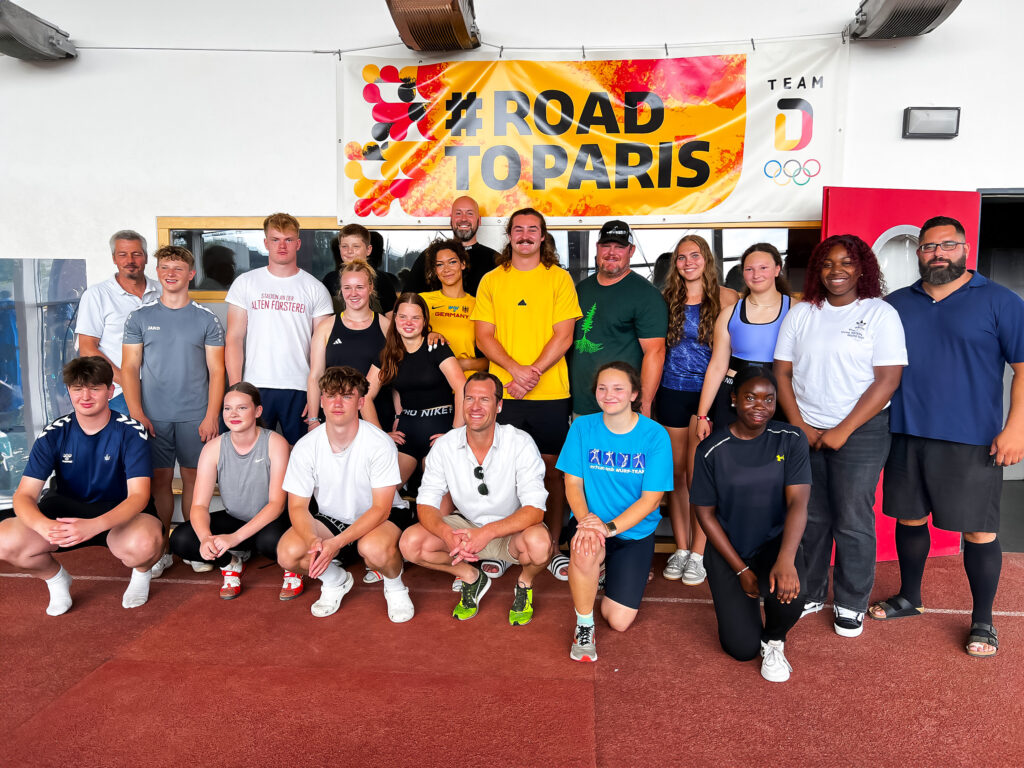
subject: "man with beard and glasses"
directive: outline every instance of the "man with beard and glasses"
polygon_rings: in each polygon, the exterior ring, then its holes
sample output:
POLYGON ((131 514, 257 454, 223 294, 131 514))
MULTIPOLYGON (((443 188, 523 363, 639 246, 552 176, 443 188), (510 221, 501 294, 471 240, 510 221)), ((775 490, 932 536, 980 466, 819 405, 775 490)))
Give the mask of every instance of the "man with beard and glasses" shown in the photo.
POLYGON ((992 608, 1000 575, 1002 556, 998 539, 1002 469, 1024 458, 1024 299, 965 267, 969 250, 963 226, 955 219, 939 215, 925 222, 920 233, 918 252, 921 280, 888 296, 888 301, 897 309, 905 331, 909 363, 891 402, 892 447, 885 467, 883 513, 897 519, 895 538, 902 584, 897 594, 870 607, 871 617, 881 620, 921 615, 921 582, 930 544, 928 516, 937 528, 964 532, 964 566, 973 597, 972 623, 965 646, 969 656, 990 656, 996 653, 999 641, 992 623, 992 608), (1002 420, 1004 366, 1009 363, 1014 373, 1009 414, 1004 427, 1002 420))
POLYGON ((635 250, 634 237, 625 221, 613 220, 602 225, 596 247, 596 273, 578 283, 576 288, 583 317, 575 324, 574 341, 569 356, 573 412, 577 415, 595 414, 600 410, 593 392, 594 378, 599 367, 608 362, 624 361, 641 373, 641 414, 651 417, 651 405, 662 375, 667 327, 667 308, 661 295, 655 287, 630 269, 630 260, 635 250))
MULTIPOLYGON (((477 241, 477 233, 480 223, 479 206, 473 198, 464 195, 456 199, 452 204, 450 217, 453 236, 463 244, 468 257, 467 265, 463 277, 463 288, 469 294, 475 296, 483 275, 495 268, 497 252, 477 241)), ((428 273, 432 273, 435 265, 426 263, 425 254, 421 253, 416 259, 404 284, 404 292, 422 293, 432 289, 428 284, 428 273)))
MULTIPOLYGON (((582 316, 571 277, 559 264, 557 255, 547 240, 546 221, 536 209, 524 208, 510 215, 506 229, 509 241, 498 258, 498 266, 482 279, 471 319, 475 322, 476 345, 490 361, 490 371, 504 383, 504 405, 498 421, 522 429, 534 439, 546 466, 547 509, 544 517, 556 551, 562 529, 565 500, 563 476, 555 464, 569 429, 571 406, 568 371, 565 355, 571 344, 575 321, 582 316)), ((548 568, 559 580, 567 580, 568 563, 562 558, 552 561, 548 568)))

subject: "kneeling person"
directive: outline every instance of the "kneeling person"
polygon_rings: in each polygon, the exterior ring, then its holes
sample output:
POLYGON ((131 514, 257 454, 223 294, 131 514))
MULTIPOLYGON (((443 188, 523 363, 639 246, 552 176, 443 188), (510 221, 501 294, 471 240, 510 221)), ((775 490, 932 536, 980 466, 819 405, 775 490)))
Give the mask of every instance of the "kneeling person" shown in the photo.
POLYGON ((673 490, 673 464, 671 443, 666 429, 640 413, 642 398, 640 375, 628 362, 608 362, 599 368, 592 390, 602 412, 578 417, 573 422, 556 466, 565 474, 566 495, 578 526, 572 542, 568 577, 577 619, 570 657, 577 661, 597 661, 593 613, 602 565, 606 572, 605 593, 600 612, 613 630, 625 631, 636 618, 647 583, 655 547, 655 530, 661 518, 660 505, 664 492, 673 490))
POLYGON ((401 540, 401 551, 408 561, 454 575, 462 581, 461 598, 452 615, 461 621, 476 616, 480 600, 490 586, 490 579, 476 564, 484 558, 522 565, 508 619, 513 626, 528 624, 533 616, 533 580, 548 564, 551 554, 550 534, 543 522, 547 493, 544 486, 545 465, 532 438, 520 429, 494 422, 502 406, 502 383, 492 373, 476 372, 466 382, 463 401, 465 425, 438 437, 426 458, 417 501, 420 522, 407 530, 401 540), (441 511, 442 499, 449 492, 457 512, 443 517, 441 511))
POLYGON ((108 403, 114 392, 112 367, 104 357, 80 357, 64 365, 63 376, 75 411, 52 422, 35 441, 23 476, 13 498, 14 516, 0 522, 0 559, 46 582, 51 597, 46 612, 55 617, 71 609, 70 585, 73 577, 54 559, 53 554, 89 546, 106 546, 125 566, 134 569, 121 604, 126 608, 140 607, 148 600, 151 566, 159 559, 163 548, 162 528, 150 495, 151 460, 145 427, 129 417, 112 413, 108 403), (55 476, 47 494, 40 501, 40 494, 51 473, 55 476))
POLYGON ((358 417, 369 387, 366 378, 356 369, 346 366, 328 368, 319 381, 320 399, 326 422, 297 441, 289 460, 282 488, 289 494, 288 507, 291 526, 278 543, 278 562, 287 571, 302 572, 322 582, 321 596, 311 607, 314 616, 325 617, 337 612, 345 594, 351 590, 355 579, 335 559, 347 565, 362 557, 367 569, 382 573, 389 618, 397 623, 412 619, 414 608, 401 578, 403 561, 397 549, 401 530, 389 517, 400 477, 396 447, 389 435, 358 417), (315 495, 318 509, 311 514, 310 501, 315 495))

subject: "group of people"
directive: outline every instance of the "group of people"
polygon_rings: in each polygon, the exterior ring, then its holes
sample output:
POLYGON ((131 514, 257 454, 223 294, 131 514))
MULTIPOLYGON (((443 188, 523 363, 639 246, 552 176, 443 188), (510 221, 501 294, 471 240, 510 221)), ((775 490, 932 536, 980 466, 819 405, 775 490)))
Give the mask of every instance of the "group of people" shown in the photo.
POLYGON ((534 584, 545 570, 568 582, 577 618, 570 658, 596 662, 595 605, 610 628, 624 632, 636 617, 649 580, 664 497, 676 545, 662 576, 691 585, 709 581, 722 649, 739 660, 760 658, 762 676, 774 682, 790 678, 784 640, 799 618, 824 608, 832 557, 834 631, 845 638, 861 634, 865 615, 881 620, 920 615, 922 575, 929 548, 928 523, 965 533, 964 562, 974 601, 966 652, 985 657, 999 648, 991 613, 1002 559, 998 540, 1001 469, 1024 455, 1024 300, 965 267, 969 248, 960 222, 941 216, 924 223, 918 243, 921 281, 889 295, 871 247, 854 235, 828 236, 811 254, 802 297, 791 295, 779 251, 767 242, 752 245, 742 254, 743 294, 722 286, 710 245, 697 234, 679 240, 663 293, 630 269, 635 237, 625 221, 608 221, 597 236, 596 273, 575 286, 551 247, 543 214, 526 207, 508 217, 506 247, 497 254, 476 241, 480 210, 465 196, 452 205, 452 238, 434 242, 417 262, 424 290, 403 292, 388 306, 380 305, 368 231, 356 224, 341 229, 337 296, 297 266, 299 222, 285 213, 264 221, 269 264, 236 277, 227 293, 227 327, 187 295, 195 264, 188 250, 170 245, 156 251, 158 283, 145 277, 146 243, 139 234, 122 230, 110 240, 117 275, 83 295, 77 328, 81 356, 63 369, 74 411, 50 424, 35 442, 9 517, 0 522, 0 558, 47 582, 50 616, 69 610, 71 577, 52 554, 83 546, 104 545, 133 572, 122 604, 137 608, 175 553, 197 570, 222 569, 221 598, 238 597, 247 560, 255 551, 281 565, 283 601, 301 595, 306 577, 322 582, 311 613, 330 617, 355 583, 350 566, 365 564, 364 583, 382 582, 389 620, 408 622, 416 611, 402 572, 410 563, 452 575, 456 620, 472 619, 495 578, 517 565, 508 615, 513 627, 532 621, 534 584), (874 491, 884 466, 883 513, 897 519, 896 540, 902 582, 899 594, 869 606, 875 563, 874 491), (173 467, 181 467, 183 523, 170 532, 173 467), (1002 424, 1002 375, 1006 362, 1015 370, 1009 418, 1002 424), (414 508, 399 492, 418 471, 422 473, 414 508), (210 511, 216 491, 225 509, 210 511))

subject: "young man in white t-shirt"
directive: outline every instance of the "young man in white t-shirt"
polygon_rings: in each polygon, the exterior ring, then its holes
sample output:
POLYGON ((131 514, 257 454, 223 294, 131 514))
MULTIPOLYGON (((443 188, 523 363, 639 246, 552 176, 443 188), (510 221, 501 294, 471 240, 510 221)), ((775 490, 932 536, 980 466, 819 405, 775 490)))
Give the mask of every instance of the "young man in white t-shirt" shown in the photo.
POLYGON ((402 579, 403 561, 398 548, 401 529, 390 519, 395 491, 401 483, 396 447, 389 435, 358 417, 369 387, 365 377, 354 367, 329 367, 319 382, 326 423, 298 441, 291 454, 283 485, 287 493, 291 526, 278 543, 278 561, 286 570, 305 573, 322 581, 321 597, 310 608, 314 616, 325 617, 335 613, 355 581, 343 566, 361 557, 368 569, 382 573, 389 618, 396 623, 408 621, 415 615, 413 605, 402 579), (310 499, 316 496, 317 512, 310 512, 310 499))
POLYGON ((266 427, 273 429, 279 424, 286 439, 293 445, 306 431, 307 424, 316 420, 317 413, 306 413, 306 383, 309 372, 310 340, 316 327, 330 320, 333 310, 330 295, 321 282, 297 266, 297 255, 300 245, 298 220, 287 214, 277 212, 264 220, 265 244, 269 254, 268 267, 244 273, 233 282, 227 294, 228 312, 225 351, 225 362, 229 386, 244 379, 260 389, 263 406, 263 420, 266 427))

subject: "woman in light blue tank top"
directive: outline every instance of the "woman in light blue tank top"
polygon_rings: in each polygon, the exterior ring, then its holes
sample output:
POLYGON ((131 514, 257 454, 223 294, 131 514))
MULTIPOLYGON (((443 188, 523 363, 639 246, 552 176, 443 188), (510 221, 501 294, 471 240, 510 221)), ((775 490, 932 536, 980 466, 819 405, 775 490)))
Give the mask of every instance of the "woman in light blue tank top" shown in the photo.
MULTIPOLYGON (((228 389, 224 399, 223 416, 228 432, 208 442, 200 454, 190 520, 175 529, 170 540, 171 551, 186 560, 210 562, 220 567, 223 578, 220 594, 221 599, 233 599, 239 595, 246 561, 253 550, 275 562, 278 541, 291 524, 285 510, 287 496, 282 487, 290 449, 286 440, 279 434, 263 428, 258 421, 262 410, 259 391, 247 382, 239 382, 228 389), (220 495, 225 507, 224 511, 209 512, 215 485, 219 486, 220 495)), ((288 601, 302 593, 303 587, 301 575, 286 570, 279 598, 288 601)))
POLYGON ((677 243, 664 294, 669 316, 669 324, 663 373, 655 404, 657 419, 669 432, 673 456, 674 490, 669 493, 669 514, 676 546, 663 572, 663 578, 698 584, 704 579, 698 568, 702 561, 706 540, 690 509, 688 490, 697 442, 695 417, 702 385, 711 356, 711 345, 716 318, 739 299, 736 292, 719 284, 718 270, 713 252, 705 239, 697 235, 687 235, 677 243))
POLYGON ((747 248, 741 258, 745 288, 742 298, 731 313, 722 313, 716 323, 712 356, 703 384, 697 416, 697 436, 701 441, 710 434, 713 428, 726 426, 733 419, 734 413, 723 408, 712 409, 714 404, 728 402, 720 397, 721 391, 731 386, 733 376, 744 367, 755 364, 770 369, 781 322, 790 307, 789 286, 782 274, 782 257, 776 247, 768 243, 757 243, 747 248))

